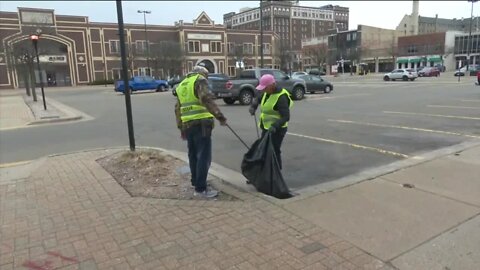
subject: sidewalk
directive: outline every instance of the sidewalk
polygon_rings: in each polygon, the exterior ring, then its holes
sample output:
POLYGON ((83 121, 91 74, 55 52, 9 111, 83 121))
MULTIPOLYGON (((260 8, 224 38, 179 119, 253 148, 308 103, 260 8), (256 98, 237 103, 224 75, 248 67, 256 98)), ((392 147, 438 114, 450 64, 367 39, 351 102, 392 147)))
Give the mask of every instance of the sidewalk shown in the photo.
POLYGON ((166 200, 131 197, 95 160, 115 150, 77 153, 44 158, 30 165, 30 173, 25 176, 25 168, 11 168, 7 171, 1 169, 0 192, 0 269, 212 269, 394 269, 379 260, 329 232, 289 212, 274 204, 249 193, 239 191, 226 185, 221 190, 237 197, 240 201, 194 201, 166 200))
MULTIPOLYGON (((224 184, 219 189, 240 199, 236 201, 209 201, 167 200, 132 197, 94 160, 119 150, 110 149, 51 156, 23 166, 0 169, 0 269, 284 269, 383 269, 476 270, 480 264, 480 189, 480 145, 467 150, 447 155, 370 180, 328 192, 281 201, 224 184)), ((217 163, 212 171, 221 176, 221 168, 217 163)), ((232 174, 231 179, 239 176, 232 174)))
POLYGON ((71 121, 83 119, 86 120, 93 118, 84 113, 56 101, 50 98, 46 98, 47 110, 44 110, 42 96, 38 96, 37 102, 34 102, 32 98, 16 91, 0 90, 0 92, 5 91, 0 97, 0 130, 4 130, 20 128, 41 124, 71 121))

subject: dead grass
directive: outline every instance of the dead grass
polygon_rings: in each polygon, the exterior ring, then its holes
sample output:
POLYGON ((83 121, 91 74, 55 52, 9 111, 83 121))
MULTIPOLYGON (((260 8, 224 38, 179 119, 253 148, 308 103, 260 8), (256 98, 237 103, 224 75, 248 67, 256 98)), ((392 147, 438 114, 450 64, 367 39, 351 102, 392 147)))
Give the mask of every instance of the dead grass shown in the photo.
MULTIPOLYGON (((188 165, 184 162, 180 160, 156 150, 138 150, 134 152, 128 151, 122 151, 96 160, 106 171, 110 173, 117 182, 132 196, 166 199, 194 199, 193 194, 194 189, 191 185, 190 178, 190 173, 183 173, 188 165)), ((235 200, 235 198, 221 191, 220 194, 216 199, 221 200, 235 200)))

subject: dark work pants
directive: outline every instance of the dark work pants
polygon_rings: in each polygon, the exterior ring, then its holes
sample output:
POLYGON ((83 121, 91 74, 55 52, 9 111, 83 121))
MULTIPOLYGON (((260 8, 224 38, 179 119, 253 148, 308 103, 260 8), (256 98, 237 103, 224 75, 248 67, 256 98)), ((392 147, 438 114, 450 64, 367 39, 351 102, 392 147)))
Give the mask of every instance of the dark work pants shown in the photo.
MULTIPOLYGON (((279 128, 281 129, 277 129, 272 135, 272 141, 275 152, 280 169, 282 169, 281 147, 283 140, 287 132, 287 128, 279 128)), ((266 135, 267 131, 268 130, 262 129, 262 138, 266 135)))
POLYGON ((190 127, 186 130, 186 134, 188 146, 188 150, 189 164, 192 178, 191 179, 192 184, 197 192, 201 192, 206 190, 207 184, 208 171, 211 164, 212 154, 211 131, 206 133, 202 129, 202 125, 195 125, 190 127))

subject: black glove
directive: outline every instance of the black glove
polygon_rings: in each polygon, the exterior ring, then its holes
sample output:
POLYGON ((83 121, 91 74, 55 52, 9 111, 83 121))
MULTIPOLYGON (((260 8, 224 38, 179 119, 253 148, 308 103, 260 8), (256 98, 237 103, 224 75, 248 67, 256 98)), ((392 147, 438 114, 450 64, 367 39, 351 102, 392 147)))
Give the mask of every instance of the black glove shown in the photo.
POLYGON ((272 125, 268 130, 269 132, 274 133, 275 133, 277 129, 276 128, 276 127, 272 125))
POLYGON ((249 109, 249 113, 252 115, 255 115, 255 111, 256 111, 254 107, 250 107, 249 109))

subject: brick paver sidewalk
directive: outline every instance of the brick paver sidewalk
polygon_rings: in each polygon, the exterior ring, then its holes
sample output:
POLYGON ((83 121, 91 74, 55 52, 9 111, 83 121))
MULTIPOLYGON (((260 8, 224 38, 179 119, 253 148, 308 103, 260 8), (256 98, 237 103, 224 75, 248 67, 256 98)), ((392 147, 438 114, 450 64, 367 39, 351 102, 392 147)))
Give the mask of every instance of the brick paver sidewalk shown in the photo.
POLYGON ((23 126, 30 122, 36 120, 32 112, 25 102, 21 95, 17 95, 15 96, 0 96, 0 129, 4 129, 16 127, 23 126))
POLYGON ((105 155, 106 151, 95 151, 47 158, 41 166, 29 178, 7 183, 0 181, 0 269, 179 269, 381 269, 392 269, 382 262, 330 233, 303 220, 275 205, 251 194, 240 192, 228 187, 228 192, 242 200, 236 201, 191 201, 133 198, 105 171, 94 160, 105 155))

